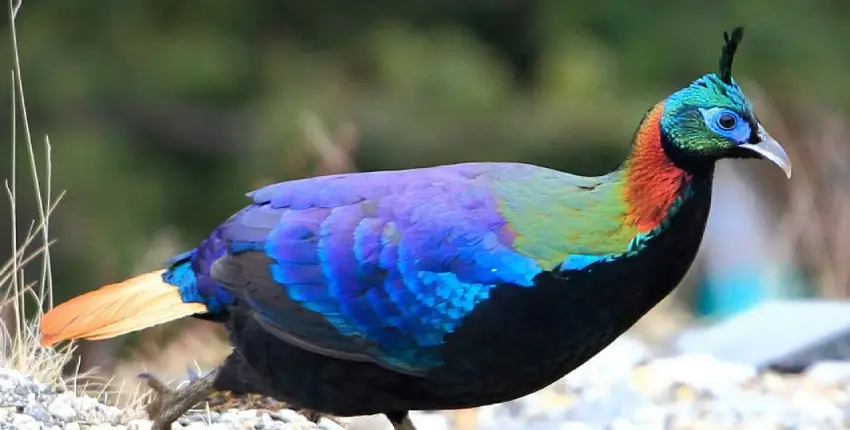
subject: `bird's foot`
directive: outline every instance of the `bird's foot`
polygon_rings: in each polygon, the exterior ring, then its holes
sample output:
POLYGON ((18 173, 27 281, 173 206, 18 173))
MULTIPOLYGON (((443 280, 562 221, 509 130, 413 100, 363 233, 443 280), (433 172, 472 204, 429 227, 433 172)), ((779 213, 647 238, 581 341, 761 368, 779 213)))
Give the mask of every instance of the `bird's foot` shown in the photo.
POLYGON ((208 406, 210 411, 223 412, 234 409, 247 410, 257 410, 276 411, 287 407, 286 403, 274 399, 263 395, 250 393, 247 394, 235 393, 231 391, 215 391, 204 399, 208 406))
POLYGON ((175 390, 168 387, 162 382, 150 374, 140 374, 140 378, 144 379, 153 392, 153 396, 145 408, 150 418, 153 422, 152 430, 169 430, 172 424, 194 406, 204 400, 214 392, 213 384, 220 370, 216 369, 208 374, 192 381, 185 387, 175 390))
MULTIPOLYGON (((260 410, 276 411, 287 407, 286 403, 264 395, 252 393, 239 393, 228 390, 215 390, 210 393, 202 402, 206 403, 209 411, 224 412, 233 409, 249 410, 253 409, 260 410)), ((190 383, 202 377, 193 368, 187 369, 188 379, 190 383)))
MULTIPOLYGON (((208 406, 210 411, 223 412, 233 409, 248 410, 256 410, 277 411, 283 409, 292 407, 284 402, 265 395, 250 393, 237 393, 227 390, 212 391, 204 400, 208 406)), ((323 417, 343 427, 343 423, 337 419, 329 415, 303 408, 300 408, 296 411, 313 423, 318 424, 323 417)), ((188 379, 191 383, 201 377, 194 369, 188 368, 188 379)))
POLYGON ((409 415, 407 411, 400 411, 396 412, 390 412, 385 414, 391 423, 394 430, 416 430, 416 428, 410 419, 409 415))

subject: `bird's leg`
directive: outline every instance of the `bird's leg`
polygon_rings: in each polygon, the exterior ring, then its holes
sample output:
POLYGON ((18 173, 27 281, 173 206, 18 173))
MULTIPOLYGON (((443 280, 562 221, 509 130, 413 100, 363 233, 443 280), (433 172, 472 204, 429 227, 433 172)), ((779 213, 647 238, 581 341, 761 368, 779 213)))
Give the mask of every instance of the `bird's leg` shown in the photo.
MULTIPOLYGON (((222 385, 229 388, 233 388, 239 390, 225 389, 213 391, 200 402, 206 401, 209 406, 209 410, 221 412, 234 408, 241 409, 276 410, 293 407, 284 402, 275 399, 266 387, 254 384, 243 385, 232 387, 234 380, 244 384, 247 381, 256 381, 253 374, 245 371, 249 369, 239 354, 231 354, 219 368, 224 380, 220 378, 216 381, 216 386, 222 385), (264 394, 248 392, 249 389, 261 390, 264 394), (242 376, 242 378, 233 379, 236 376, 242 376)), ((333 417, 325 414, 307 409, 301 408, 296 411, 312 422, 318 424, 323 417, 343 427, 342 423, 333 417)), ((188 381, 193 382, 201 377, 194 369, 188 368, 188 381)))
POLYGON ((394 430, 416 430, 416 428, 410 419, 408 411, 395 411, 393 412, 389 412, 385 414, 391 423, 394 430))
POLYGON ((297 412, 305 417, 310 421, 316 424, 318 424, 321 419, 324 415, 318 412, 311 410, 302 408, 297 410, 297 412))
MULTIPOLYGON (((277 400, 270 396, 258 393, 242 392, 235 392, 229 389, 222 389, 211 392, 202 402, 206 403, 210 411, 223 412, 230 409, 241 409, 278 410, 287 407, 285 403, 277 400)), ((193 382, 201 377, 193 368, 187 368, 188 382, 193 382)), ((232 365, 229 358, 220 368, 220 375, 228 371, 228 365, 232 365)), ((217 378, 215 385, 218 386, 221 382, 220 378, 217 378)))
POLYGON ((146 406, 146 410, 153 421, 153 430, 169 430, 172 423, 183 415, 194 406, 202 401, 214 392, 213 384, 219 372, 217 368, 204 376, 193 380, 184 388, 177 390, 171 389, 150 374, 143 374, 139 376, 146 380, 148 385, 153 391, 153 397, 146 406))
POLYGON ((307 409, 302 408, 297 410, 298 413, 302 415, 310 421, 318 425, 322 417, 326 417, 339 424, 339 423, 333 420, 328 416, 319 412, 307 409))

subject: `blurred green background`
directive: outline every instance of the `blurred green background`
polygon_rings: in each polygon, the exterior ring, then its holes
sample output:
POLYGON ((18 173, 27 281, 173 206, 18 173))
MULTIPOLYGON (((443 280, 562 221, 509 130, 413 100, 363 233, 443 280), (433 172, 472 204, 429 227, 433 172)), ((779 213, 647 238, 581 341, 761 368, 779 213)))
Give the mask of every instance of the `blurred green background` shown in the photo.
MULTIPOLYGON (((729 173, 752 188, 760 201, 757 215, 769 226, 760 238, 778 253, 768 258, 784 268, 780 279, 804 279, 804 294, 845 296, 850 248, 835 238, 850 232, 849 175, 845 160, 850 160, 846 113, 850 107, 850 2, 835 0, 799 2, 751 1, 627 1, 499 0, 241 1, 203 0, 126 2, 28 0, 17 20, 29 119, 38 141, 48 133, 53 144, 53 189, 69 191, 52 220, 53 262, 57 301, 154 267, 170 255, 195 245, 209 230, 245 203, 244 193, 263 184, 335 171, 393 169, 475 160, 506 160, 530 162, 581 174, 602 174, 619 164, 641 116, 653 104, 699 76, 716 70, 724 30, 743 24, 748 29, 733 71, 770 131, 787 147, 795 163, 795 179, 788 184, 772 167, 746 162, 729 173)), ((114 366, 118 346, 135 339, 81 344, 86 365, 114 366)), ((719 192, 720 203, 734 224, 741 203, 719 192)), ((9 130, 10 102, 0 104, 2 129, 9 130)), ((10 151, 0 151, 1 174, 7 177, 10 151)), ((692 308, 698 295, 684 291, 683 302, 692 308)), ((33 200, 28 194, 22 204, 32 214, 33 200)), ((709 276, 698 268, 694 286, 709 276)), ((9 243, 9 232, 0 231, 0 243, 9 243)), ((162 330, 141 335, 161 339, 162 330)), ((1 58, 11 58, 7 43, 1 58)), ((10 101, 8 85, 0 96, 10 101)), ((205 322, 186 323, 207 329, 205 322)))

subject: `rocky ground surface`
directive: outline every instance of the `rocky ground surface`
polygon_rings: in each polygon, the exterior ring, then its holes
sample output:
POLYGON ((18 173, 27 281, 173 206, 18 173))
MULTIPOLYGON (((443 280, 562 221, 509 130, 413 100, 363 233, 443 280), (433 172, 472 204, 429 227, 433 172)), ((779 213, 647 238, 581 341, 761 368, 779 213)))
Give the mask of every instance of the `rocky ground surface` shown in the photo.
MULTIPOLYGON (((546 389, 512 402, 466 411, 412 414, 420 430, 464 430, 703 429, 850 429, 850 363, 828 362, 817 365, 800 375, 781 375, 756 371, 751 367, 718 361, 706 355, 686 355, 653 358, 645 346, 629 338, 623 337, 584 366, 546 389)), ((70 392, 60 393, 18 372, 0 369, 0 429, 105 429, 144 430, 150 428, 150 421, 131 413, 70 392)), ((317 425, 308 422, 301 416, 272 402, 250 409, 227 404, 185 416, 174 429, 341 429, 340 424, 324 419, 317 425)), ((363 417, 343 422, 350 430, 382 430, 390 427, 381 417, 363 417)))

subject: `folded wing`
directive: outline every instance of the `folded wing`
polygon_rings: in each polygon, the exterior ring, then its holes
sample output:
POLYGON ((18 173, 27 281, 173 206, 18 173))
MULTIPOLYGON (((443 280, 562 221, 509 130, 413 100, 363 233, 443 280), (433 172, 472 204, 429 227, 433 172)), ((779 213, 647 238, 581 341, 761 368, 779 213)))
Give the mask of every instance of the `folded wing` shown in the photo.
POLYGON ((490 291, 503 283, 529 287, 540 270, 534 261, 512 250, 512 229, 497 210, 495 198, 489 193, 486 181, 469 172, 451 170, 451 166, 405 172, 379 172, 348 177, 341 175, 278 184, 251 193, 255 203, 234 216, 221 227, 221 235, 229 244, 229 253, 213 265, 211 276, 249 305, 257 319, 271 332, 285 340, 315 352, 351 360, 372 361, 401 372, 418 375, 441 363, 439 350, 445 335, 461 327, 464 317, 489 296, 490 291))

